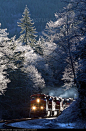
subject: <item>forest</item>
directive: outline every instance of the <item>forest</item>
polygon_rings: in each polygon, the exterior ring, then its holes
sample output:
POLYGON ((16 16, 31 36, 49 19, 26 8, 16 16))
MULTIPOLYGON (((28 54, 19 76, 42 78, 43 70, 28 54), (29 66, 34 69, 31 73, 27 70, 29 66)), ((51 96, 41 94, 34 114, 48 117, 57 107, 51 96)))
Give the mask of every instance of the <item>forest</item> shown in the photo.
POLYGON ((55 16, 54 18, 54 13, 58 12, 58 10, 59 10, 66 5, 67 5, 66 3, 62 2, 60 1, 62 0, 55 1, 57 0, 43 0, 45 1, 39 0, 35 0, 37 1, 33 0, 32 1, 30 0, 14 0, 16 1, 10 0, 4 0, 6 1, 0 0, 0 5, 1 3, 0 10, 0 23, 2 24, 1 28, 4 29, 2 28, 7 28, 7 30, 9 33, 9 37, 11 37, 16 34, 17 39, 19 36, 20 29, 17 25, 17 23, 21 17, 23 12, 26 5, 28 5, 28 7, 30 11, 31 16, 30 16, 32 20, 33 18, 34 24, 38 33, 39 36, 41 33, 41 31, 43 31, 45 27, 47 22, 51 20, 56 20, 55 16), (3 10, 4 8, 4 12, 3 10))
MULTIPOLYGON (((10 12, 6 10, 2 11, 0 6, 0 18, 3 13, 3 15, 4 19, 0 19, 0 108, 0 119, 9 119, 22 118, 29 117, 30 96, 35 93, 49 93, 50 90, 56 90, 62 88, 63 90, 76 89, 78 92, 78 116, 84 118, 85 118, 86 114, 86 55, 86 0, 77 0, 65 1, 64 7, 58 11, 57 6, 56 0, 50 1, 51 0, 46 0, 45 9, 49 4, 50 10, 48 8, 45 10, 42 7, 42 11, 46 11, 41 14, 40 15, 41 11, 40 11, 36 10, 37 16, 33 13, 34 9, 32 8, 39 6, 39 9, 41 9, 40 5, 44 3, 38 2, 41 0, 34 1, 34 6, 30 9, 26 1, 18 0, 17 3, 10 3, 11 1, 8 2, 8 6, 12 9, 16 7, 14 14, 7 15, 5 14, 10 12), (40 21, 38 23, 34 20, 40 20, 42 18, 41 20, 45 20, 44 22, 40 21), (3 12, 7 17, 11 18, 5 18, 3 12), (4 24, 8 27, 3 28, 4 24), (15 21, 10 19, 14 17, 15 21), (15 5, 19 4, 19 8, 15 5), (54 6, 56 6, 55 10, 53 10, 54 6), (22 14, 19 13, 21 9, 22 14), (8 33, 8 29, 9 31, 11 33, 8 33), (24 8, 20 8, 21 6, 24 8), (47 12, 48 9, 48 13, 45 12, 47 12)), ((2 7, 7 5, 1 0, 2 7)), ((63 6, 59 1, 59 6, 63 6)))

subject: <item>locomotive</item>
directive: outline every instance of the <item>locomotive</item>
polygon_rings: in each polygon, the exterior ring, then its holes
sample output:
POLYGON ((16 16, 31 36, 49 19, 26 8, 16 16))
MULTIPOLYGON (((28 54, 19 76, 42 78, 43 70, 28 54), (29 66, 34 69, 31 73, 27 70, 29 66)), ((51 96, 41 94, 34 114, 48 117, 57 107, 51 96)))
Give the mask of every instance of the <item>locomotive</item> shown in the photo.
POLYGON ((30 104, 30 117, 43 117, 58 116, 64 109, 64 105, 67 105, 69 102, 70 104, 70 102, 59 97, 55 97, 43 94, 33 94, 35 95, 31 95, 30 104))

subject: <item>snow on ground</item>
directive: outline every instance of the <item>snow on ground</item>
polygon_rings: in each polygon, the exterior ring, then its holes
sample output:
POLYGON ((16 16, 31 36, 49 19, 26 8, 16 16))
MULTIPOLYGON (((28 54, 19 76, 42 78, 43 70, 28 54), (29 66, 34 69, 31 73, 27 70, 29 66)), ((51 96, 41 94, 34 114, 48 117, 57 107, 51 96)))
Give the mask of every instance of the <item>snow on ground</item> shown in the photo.
POLYGON ((78 111, 78 105, 77 100, 73 102, 69 107, 64 110, 63 111, 61 115, 59 116, 58 116, 57 120, 62 123, 63 121, 63 123, 67 123, 72 122, 70 123, 76 122, 77 118, 78 119, 77 115, 78 116, 77 112, 78 114, 77 109, 78 111))
POLYGON ((77 117, 77 100, 75 101, 67 108, 63 111, 61 115, 55 118, 54 116, 51 120, 51 118, 47 118, 41 119, 30 120, 19 122, 17 122, 9 124, 10 126, 22 128, 31 129, 82 129, 86 128, 86 121, 83 121, 78 118, 80 117, 77 117))
POLYGON ((78 109, 79 111, 78 106, 78 99, 72 103, 69 107, 64 110, 60 116, 58 116, 57 121, 60 123, 65 123, 63 124, 70 123, 74 126, 75 129, 82 129, 86 128, 86 121, 79 118, 79 116, 78 109))
POLYGON ((32 129, 62 129, 67 128, 69 129, 72 128, 70 129, 74 128, 74 124, 72 123, 65 123, 67 124, 62 123, 58 123, 56 119, 34 119, 36 120, 32 120, 19 122, 9 124, 10 126, 15 127, 21 128, 32 129))
POLYGON ((3 124, 5 123, 0 123, 0 129, 4 129, 3 124))

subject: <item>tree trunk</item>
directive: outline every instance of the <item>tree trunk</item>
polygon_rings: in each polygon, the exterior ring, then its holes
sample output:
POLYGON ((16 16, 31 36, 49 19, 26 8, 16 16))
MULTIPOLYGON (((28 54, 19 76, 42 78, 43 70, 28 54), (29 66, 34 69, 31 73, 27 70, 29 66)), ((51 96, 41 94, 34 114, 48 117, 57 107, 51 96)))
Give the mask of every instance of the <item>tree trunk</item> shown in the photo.
MULTIPOLYGON (((69 55, 71 63, 71 66, 74 78, 74 84, 75 82, 77 86, 77 84, 76 79, 74 66, 73 61, 73 59, 71 53, 71 44, 69 40, 69 37, 67 40, 69 55)), ((67 36, 69 36, 69 27, 68 20, 69 22, 68 18, 68 14, 67 16, 67 36)))

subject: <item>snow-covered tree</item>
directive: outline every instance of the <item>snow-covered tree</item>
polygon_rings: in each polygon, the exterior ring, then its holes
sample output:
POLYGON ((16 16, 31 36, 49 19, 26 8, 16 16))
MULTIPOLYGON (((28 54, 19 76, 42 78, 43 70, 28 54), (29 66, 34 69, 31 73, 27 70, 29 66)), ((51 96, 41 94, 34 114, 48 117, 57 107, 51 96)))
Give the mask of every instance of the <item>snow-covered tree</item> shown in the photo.
POLYGON ((80 41, 76 43, 76 52, 74 52, 75 54, 75 58, 78 63, 79 66, 77 74, 77 79, 79 84, 78 88, 79 96, 79 108, 80 108, 79 112, 79 116, 83 118, 86 118, 86 96, 85 98, 86 94, 86 87, 85 89, 86 85, 86 1, 84 0, 72 0, 73 9, 75 10, 76 14, 75 20, 78 21, 79 35, 80 35, 79 40, 80 41))
POLYGON ((16 45, 15 52, 22 52, 23 58, 24 56, 23 67, 21 69, 22 72, 26 74, 27 79, 26 80, 26 84, 25 84, 27 89, 31 90, 31 92, 34 88, 34 92, 38 90, 39 93, 39 91, 40 89, 44 87, 45 83, 44 85, 45 82, 41 74, 41 70, 39 73, 38 69, 39 67, 37 66, 40 61, 43 61, 43 59, 40 55, 36 54, 32 48, 31 49, 30 45, 26 45, 22 46, 22 42, 17 44, 19 45, 17 47, 16 45), (38 89, 39 87, 39 90, 38 89))
MULTIPOLYGON (((14 88, 20 85, 16 84, 18 83, 17 81, 17 77, 18 79, 20 74, 19 73, 23 65, 24 57, 22 52, 18 52, 15 50, 17 45, 18 45, 16 39, 15 41, 15 36, 10 39, 7 37, 8 33, 6 33, 6 29, 0 29, 0 73, 1 71, 0 76, 1 76, 0 79, 1 77, 0 84, 0 92, 2 91, 3 94, 5 90, 5 89, 8 90, 5 88, 9 87, 7 88, 14 88)), ((20 80, 19 81, 21 84, 20 80)))
POLYGON ((39 73, 37 69, 34 67, 36 66, 31 65, 27 66, 25 73, 26 72, 28 75, 28 86, 27 84, 28 88, 31 88, 30 91, 31 94, 37 93, 41 93, 41 89, 45 87, 45 82, 41 75, 41 73, 39 73))
MULTIPOLYGON (((73 72, 71 67, 71 63, 68 62, 70 62, 69 58, 70 59, 68 56, 65 60, 66 62, 66 66, 63 72, 63 75, 62 79, 64 82, 63 88, 64 86, 66 90, 67 89, 68 89, 72 87, 75 87, 74 78, 73 72)), ((76 73, 77 75, 78 67, 78 62, 74 62, 74 67, 76 70, 75 74, 76 73)))
MULTIPOLYGON (((75 14, 75 13, 72 9, 72 5, 70 4, 68 4, 68 6, 64 8, 62 12, 58 13, 55 14, 55 15, 57 19, 57 21, 55 22, 51 21, 48 23, 47 23, 45 32, 49 32, 48 33, 44 33, 48 39, 50 41, 54 42, 58 45, 58 49, 62 51, 64 54, 64 56, 63 56, 66 62, 66 58, 67 60, 67 64, 71 65, 69 66, 72 70, 71 71, 71 76, 73 76, 73 81, 76 82, 76 74, 75 63, 72 52, 76 50, 75 42, 78 41, 78 29, 77 22, 76 24, 74 20, 75 14), (67 57, 64 57, 65 56, 67 57)), ((69 70, 68 67, 67 69, 69 70)), ((67 74, 67 71, 66 72, 67 74)))
POLYGON ((72 0, 71 2, 73 7, 76 14, 76 18, 75 16, 77 22, 78 21, 79 21, 78 24, 80 31, 80 32, 82 36, 86 35, 86 7, 85 9, 86 5, 86 1, 84 0, 72 0))
POLYGON ((44 40, 43 36, 40 36, 38 41, 37 42, 35 46, 35 51, 34 49, 35 53, 36 53, 40 55, 43 55, 44 48, 45 38, 44 40))
MULTIPOLYGON (((7 72, 4 70, 7 68, 6 65, 8 63, 10 52, 8 54, 8 44, 5 42, 9 40, 8 35, 9 34, 5 31, 8 29, 0 29, 0 94, 4 93, 4 91, 7 87, 7 83, 9 83, 9 79, 7 79, 6 75, 7 77, 7 72)), ((1 23, 0 25, 1 27, 1 23)))
MULTIPOLYGON (((64 61, 63 58, 64 56, 65 58, 64 54, 65 56, 64 52, 61 51, 57 45, 58 44, 56 44, 52 42, 48 42, 50 41, 46 42, 48 41, 44 42, 42 49, 43 47, 43 57, 45 61, 47 66, 46 66, 48 70, 47 76, 46 79, 47 77, 50 83, 49 85, 51 84, 52 85, 51 83, 54 83, 52 84, 56 86, 63 84, 62 83, 61 79, 62 77, 62 72, 64 69, 65 65, 63 61, 64 61)), ((47 73, 47 70, 46 71, 47 73)))
POLYGON ((35 30, 36 30, 33 25, 34 25, 34 24, 31 19, 30 16, 28 7, 26 6, 21 19, 19 20, 22 22, 18 22, 18 26, 21 27, 21 31, 20 34, 21 34, 19 38, 19 39, 23 44, 24 45, 28 45, 28 44, 32 47, 33 47, 35 42, 36 42, 36 34, 35 36, 36 32, 35 30))

